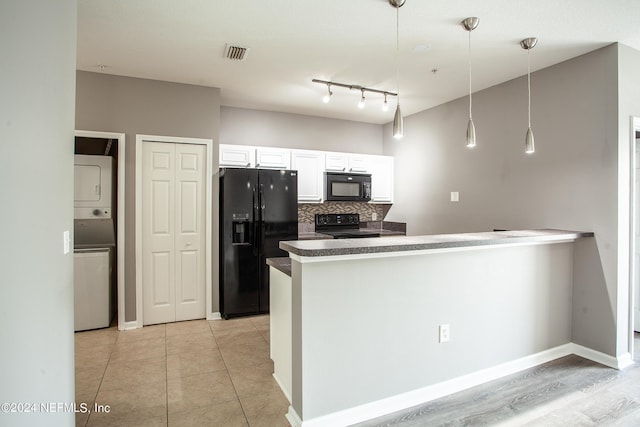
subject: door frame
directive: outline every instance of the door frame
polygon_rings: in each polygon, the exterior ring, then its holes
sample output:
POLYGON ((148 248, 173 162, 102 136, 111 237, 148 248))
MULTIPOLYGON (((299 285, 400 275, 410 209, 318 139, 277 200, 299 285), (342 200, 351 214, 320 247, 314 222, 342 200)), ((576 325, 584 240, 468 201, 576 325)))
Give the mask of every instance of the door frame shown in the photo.
POLYGON ((631 117, 630 130, 630 190, 629 253, 629 302, 629 351, 633 358, 635 356, 634 339, 635 324, 639 319, 636 318, 636 310, 640 309, 636 305, 636 300, 640 292, 640 287, 639 278, 636 273, 636 268, 640 267, 636 265, 636 252, 640 250, 636 242, 636 234, 640 226, 640 222, 638 219, 640 208, 640 202, 636 193, 638 190, 636 183, 637 167, 637 158, 640 154, 638 151, 638 143, 636 137, 637 132, 640 132, 640 117, 631 117))
POLYGON ((125 155, 125 143, 126 139, 124 133, 104 132, 97 131, 75 130, 75 137, 101 138, 114 139, 118 139, 117 150, 118 157, 117 168, 117 208, 116 217, 117 225, 116 248, 117 282, 117 326, 120 331, 126 329, 125 320, 125 241, 126 237, 125 228, 125 155))
POLYGON ((205 237, 205 316, 207 320, 213 319, 212 308, 212 208, 213 196, 212 192, 213 166, 213 140, 209 139, 163 136, 136 134, 135 189, 135 235, 136 241, 135 245, 136 261, 135 283, 136 289, 136 328, 143 328, 143 300, 142 277, 142 197, 140 197, 142 193, 142 142, 206 145, 205 168, 205 230, 203 230, 205 237))

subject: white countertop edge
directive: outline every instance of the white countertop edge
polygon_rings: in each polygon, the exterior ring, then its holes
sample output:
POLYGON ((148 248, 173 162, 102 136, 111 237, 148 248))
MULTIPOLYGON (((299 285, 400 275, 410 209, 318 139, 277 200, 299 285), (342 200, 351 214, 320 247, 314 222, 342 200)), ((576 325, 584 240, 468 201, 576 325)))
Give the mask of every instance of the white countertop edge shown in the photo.
POLYGON ((452 247, 416 250, 365 253, 353 254, 314 256, 303 256, 292 253, 288 253, 291 259, 301 263, 311 263, 366 259, 398 257, 424 255, 438 253, 446 253, 485 250, 500 248, 526 246, 542 245, 564 243, 573 243, 577 238, 567 238, 563 236, 558 239, 551 238, 547 240, 506 243, 502 243, 452 247))

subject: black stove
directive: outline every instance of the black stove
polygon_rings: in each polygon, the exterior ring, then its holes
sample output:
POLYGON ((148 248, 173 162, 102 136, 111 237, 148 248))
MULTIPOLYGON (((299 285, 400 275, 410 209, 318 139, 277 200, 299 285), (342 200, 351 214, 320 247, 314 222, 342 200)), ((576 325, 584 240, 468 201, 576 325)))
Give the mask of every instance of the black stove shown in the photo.
POLYGON ((355 213, 350 214, 315 214, 315 232, 330 235, 335 239, 357 238, 376 237, 380 237, 380 234, 374 231, 362 230, 360 228, 359 214, 355 213))

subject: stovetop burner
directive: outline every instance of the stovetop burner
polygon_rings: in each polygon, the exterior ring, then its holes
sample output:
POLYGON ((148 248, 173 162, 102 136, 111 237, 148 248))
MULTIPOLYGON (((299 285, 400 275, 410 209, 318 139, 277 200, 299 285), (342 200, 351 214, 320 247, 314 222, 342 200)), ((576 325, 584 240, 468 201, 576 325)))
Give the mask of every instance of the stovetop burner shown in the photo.
POLYGON ((379 237, 380 234, 372 231, 362 230, 360 228, 359 214, 355 213, 349 214, 315 214, 315 231, 319 233, 331 235, 335 239, 375 237, 379 237))

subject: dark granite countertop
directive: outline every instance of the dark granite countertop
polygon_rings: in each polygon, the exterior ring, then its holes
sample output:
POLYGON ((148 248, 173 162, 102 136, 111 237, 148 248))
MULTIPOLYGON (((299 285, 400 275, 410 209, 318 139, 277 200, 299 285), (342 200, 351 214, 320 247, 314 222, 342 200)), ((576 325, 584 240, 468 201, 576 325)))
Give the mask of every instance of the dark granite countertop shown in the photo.
POLYGON ((416 236, 391 236, 384 238, 341 239, 284 241, 280 242, 280 248, 293 254, 301 256, 311 257, 381 253, 478 246, 515 244, 522 243, 540 243, 567 240, 573 240, 583 237, 593 237, 593 232, 586 232, 550 229, 543 229, 539 230, 516 230, 493 232, 485 232, 416 236))
POLYGON ((291 277, 291 258, 287 257, 276 257, 274 258, 267 258, 266 261, 267 265, 271 266, 291 277))

